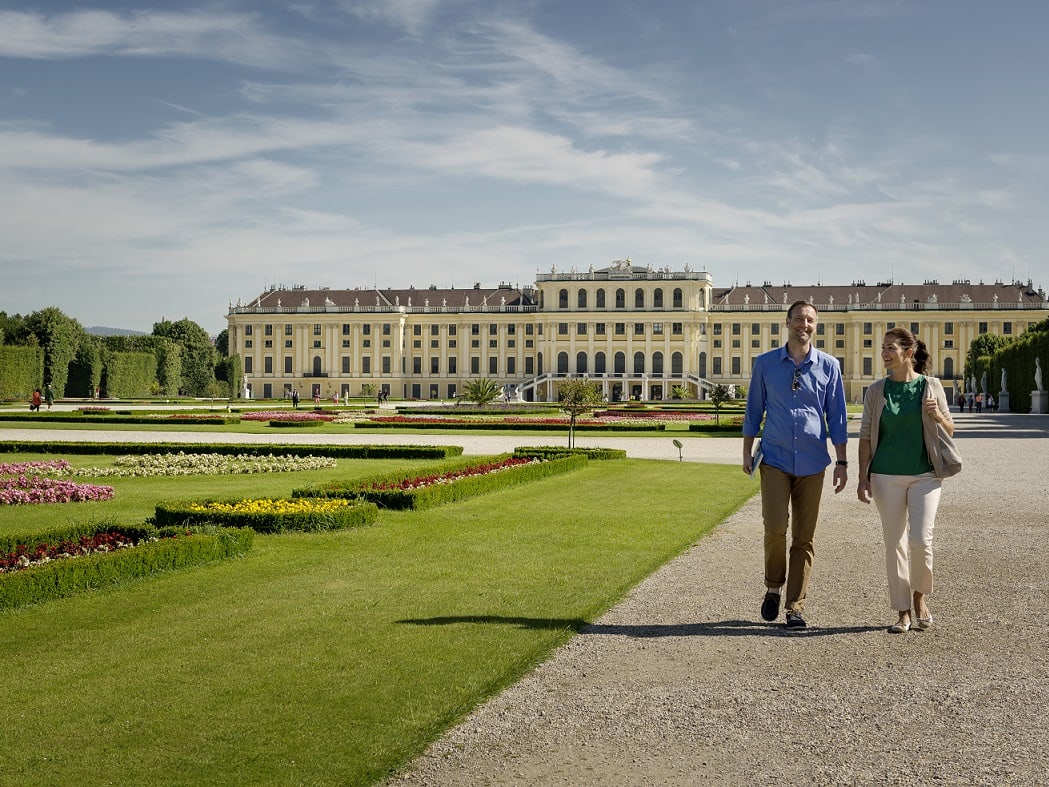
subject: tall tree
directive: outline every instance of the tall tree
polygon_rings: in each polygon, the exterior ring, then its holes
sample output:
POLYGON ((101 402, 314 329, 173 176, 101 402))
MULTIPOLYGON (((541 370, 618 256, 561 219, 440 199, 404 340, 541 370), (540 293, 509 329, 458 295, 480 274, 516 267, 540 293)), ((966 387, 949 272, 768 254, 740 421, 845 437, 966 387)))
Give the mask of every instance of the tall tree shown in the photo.
POLYGON ((207 396, 215 379, 215 369, 218 359, 218 354, 207 332, 200 326, 187 318, 175 322, 165 321, 155 323, 153 327, 153 335, 167 338, 180 344, 181 376, 178 388, 189 396, 207 396))
POLYGON ((221 359, 229 356, 229 331, 228 328, 219 332, 215 339, 214 345, 221 359))
POLYGON ((28 315, 25 322, 27 330, 35 336, 44 353, 44 378, 42 383, 51 385, 57 396, 64 396, 70 364, 76 357, 80 343, 87 335, 79 322, 67 316, 56 307, 48 307, 28 315))

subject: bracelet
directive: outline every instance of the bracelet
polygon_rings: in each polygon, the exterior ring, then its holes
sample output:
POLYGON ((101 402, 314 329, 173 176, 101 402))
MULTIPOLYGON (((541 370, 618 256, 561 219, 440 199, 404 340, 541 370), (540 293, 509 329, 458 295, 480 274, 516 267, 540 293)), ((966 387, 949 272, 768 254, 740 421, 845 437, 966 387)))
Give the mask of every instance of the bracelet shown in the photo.
POLYGON ((837 460, 836 462, 836 466, 848 467, 848 461, 844 460, 837 460))

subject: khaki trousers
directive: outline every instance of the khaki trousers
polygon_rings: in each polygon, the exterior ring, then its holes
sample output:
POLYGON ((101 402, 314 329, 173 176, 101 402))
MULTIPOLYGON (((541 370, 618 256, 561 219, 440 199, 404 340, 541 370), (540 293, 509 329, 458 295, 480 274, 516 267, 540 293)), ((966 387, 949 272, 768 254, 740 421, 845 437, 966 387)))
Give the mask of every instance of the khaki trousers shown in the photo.
POLYGON ((760 466, 764 540, 765 578, 766 588, 786 587, 782 597, 785 611, 802 611, 814 556, 813 539, 817 523, 823 488, 825 472, 804 476, 793 476, 767 464, 760 466), (789 551, 787 545, 788 524, 791 531, 789 551))

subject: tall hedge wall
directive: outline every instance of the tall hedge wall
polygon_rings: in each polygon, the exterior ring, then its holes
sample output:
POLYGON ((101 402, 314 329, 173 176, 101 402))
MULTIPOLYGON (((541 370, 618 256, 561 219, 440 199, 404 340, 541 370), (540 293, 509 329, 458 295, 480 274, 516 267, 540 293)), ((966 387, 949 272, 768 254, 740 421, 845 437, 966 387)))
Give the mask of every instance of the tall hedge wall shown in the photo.
POLYGON ((43 350, 38 346, 13 346, 1 345, 0 350, 0 401, 28 401, 34 388, 42 387, 43 373, 43 350))
POLYGON ((140 352, 113 352, 109 358, 103 377, 103 386, 107 396, 116 398, 149 396, 157 375, 157 359, 152 353, 140 352))

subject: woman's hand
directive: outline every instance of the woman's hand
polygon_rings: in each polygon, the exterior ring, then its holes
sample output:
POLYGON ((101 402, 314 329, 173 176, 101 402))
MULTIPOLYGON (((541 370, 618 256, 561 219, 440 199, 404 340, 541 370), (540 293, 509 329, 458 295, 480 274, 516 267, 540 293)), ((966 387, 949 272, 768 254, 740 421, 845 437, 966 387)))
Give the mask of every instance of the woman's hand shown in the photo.
POLYGON ((936 400, 932 398, 926 398, 924 401, 924 407, 926 412, 933 417, 933 419, 942 425, 945 425, 945 420, 939 408, 936 400))
POLYGON ((869 504, 872 499, 871 485, 869 479, 864 478, 859 481, 857 488, 857 496, 860 502, 869 504))

